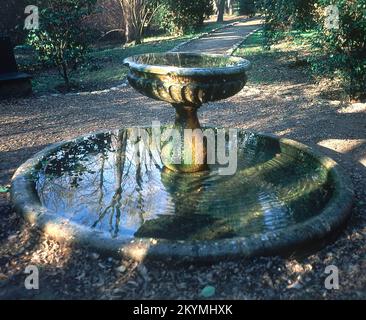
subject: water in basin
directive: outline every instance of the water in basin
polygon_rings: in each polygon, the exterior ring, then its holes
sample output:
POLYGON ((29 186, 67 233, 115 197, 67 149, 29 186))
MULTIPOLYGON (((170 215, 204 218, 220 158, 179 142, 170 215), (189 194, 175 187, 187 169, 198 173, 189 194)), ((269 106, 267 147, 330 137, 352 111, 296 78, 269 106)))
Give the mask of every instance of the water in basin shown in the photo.
POLYGON ((165 169, 160 161, 153 161, 148 157, 138 165, 133 160, 134 147, 127 129, 87 136, 80 142, 71 142, 61 146, 55 151, 44 158, 40 162, 34 174, 35 186, 42 205, 57 214, 73 221, 106 233, 111 237, 126 238, 141 237, 179 240, 192 239, 203 240, 228 238, 283 229, 305 220, 319 213, 332 195, 332 189, 327 172, 313 159, 292 156, 283 152, 278 143, 265 137, 241 131, 238 138, 238 168, 235 175, 218 175, 218 165, 211 165, 209 171, 190 174, 174 173, 165 169))
POLYGON ((129 58, 136 63, 147 65, 158 66, 176 67, 187 68, 219 68, 236 66, 242 64, 242 59, 233 57, 229 57, 220 55, 202 55, 191 53, 165 53, 163 54, 155 53, 139 55, 129 58))

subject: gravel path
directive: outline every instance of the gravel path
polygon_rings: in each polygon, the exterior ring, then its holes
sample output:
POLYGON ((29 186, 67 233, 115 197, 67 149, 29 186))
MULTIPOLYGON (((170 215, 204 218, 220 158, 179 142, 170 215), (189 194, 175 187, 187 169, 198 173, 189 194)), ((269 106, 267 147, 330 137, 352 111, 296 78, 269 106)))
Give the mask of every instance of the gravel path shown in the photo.
MULTIPOLYGON (((275 75, 280 75, 273 82, 256 85, 250 83, 235 97, 202 107, 199 113, 202 124, 223 125, 273 133, 306 143, 334 158, 350 175, 355 187, 356 195, 352 218, 347 227, 339 236, 336 241, 317 252, 300 257, 266 257, 234 262, 218 262, 211 265, 183 266, 159 262, 138 264, 132 261, 103 257, 84 248, 76 248, 71 245, 58 243, 43 235, 14 212, 9 201, 9 194, 0 193, 0 298, 25 298, 48 299, 52 298, 157 299, 193 299, 200 298, 200 292, 207 284, 216 287, 215 299, 297 299, 301 298, 332 299, 366 298, 366 141, 366 105, 324 100, 319 97, 319 87, 308 80, 301 71, 269 59, 267 63, 275 75), (29 263, 40 267, 40 290, 24 290, 25 268, 29 263), (340 290, 327 290, 324 286, 326 266, 334 264, 339 268, 340 290)), ((133 125, 145 125, 156 119, 164 123, 173 121, 173 112, 169 105, 140 96, 128 86, 114 91, 94 94, 23 99, 0 102, 0 184, 8 185, 15 169, 29 157, 51 143, 95 131, 133 125)))
POLYGON ((227 27, 220 29, 201 38, 191 41, 184 45, 180 46, 178 51, 185 52, 196 52, 219 53, 224 54, 231 48, 238 43, 242 41, 244 37, 248 35, 251 32, 260 27, 261 23, 261 19, 256 18, 254 19, 250 19, 247 21, 240 22, 232 26, 227 27))

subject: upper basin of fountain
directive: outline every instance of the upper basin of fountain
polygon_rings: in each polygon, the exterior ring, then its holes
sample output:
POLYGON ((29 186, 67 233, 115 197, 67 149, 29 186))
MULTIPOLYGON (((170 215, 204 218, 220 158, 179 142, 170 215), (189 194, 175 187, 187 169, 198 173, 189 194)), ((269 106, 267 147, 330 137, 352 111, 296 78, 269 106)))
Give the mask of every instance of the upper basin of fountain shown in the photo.
POLYGON ((250 62, 242 58, 216 54, 209 54, 189 53, 176 52, 172 53, 153 53, 137 55, 124 59, 124 64, 137 71, 148 73, 163 74, 171 74, 189 76, 223 75, 227 74, 244 73, 250 66, 250 62))
POLYGON ((124 64, 130 68, 128 79, 130 83, 136 90, 145 95, 153 98, 175 104, 193 105, 198 106, 205 102, 218 100, 230 97, 240 91, 244 86, 247 79, 246 72, 250 66, 250 62, 242 58, 215 54, 183 53, 151 53, 149 54, 135 55, 124 60, 124 64))

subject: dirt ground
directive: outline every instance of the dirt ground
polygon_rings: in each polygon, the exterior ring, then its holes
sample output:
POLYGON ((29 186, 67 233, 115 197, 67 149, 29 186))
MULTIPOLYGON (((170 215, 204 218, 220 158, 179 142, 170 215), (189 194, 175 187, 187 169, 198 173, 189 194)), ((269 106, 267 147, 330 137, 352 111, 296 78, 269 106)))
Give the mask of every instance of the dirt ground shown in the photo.
MULTIPOLYGON (((199 112, 202 125, 222 125, 272 133, 308 144, 336 160, 350 176, 354 184, 355 198, 352 216, 346 228, 335 241, 319 251, 302 257, 266 257, 230 262, 218 262, 213 264, 182 266, 161 262, 138 263, 102 256, 85 248, 74 247, 68 244, 60 244, 43 235, 13 211, 9 199, 9 193, 0 193, 0 298, 71 299, 200 299, 200 292, 207 284, 216 288, 214 299, 366 299, 366 104, 350 104, 342 101, 321 99, 322 88, 308 80, 301 69, 290 68, 285 60, 281 62, 268 60, 266 65, 275 78, 271 83, 254 84, 250 82, 238 95, 224 101, 203 106, 199 112), (40 290, 28 290, 24 289, 25 269, 30 263, 40 268, 40 290), (324 287, 325 267, 333 264, 339 268, 340 289, 328 290, 324 287)), ((136 93, 129 86, 108 92, 75 95, 38 97, 0 102, 0 184, 9 185, 11 177, 17 167, 36 152, 53 142, 70 139, 89 132, 135 125, 145 125, 156 119, 166 124, 174 119, 172 109, 166 104, 146 98, 136 93)))

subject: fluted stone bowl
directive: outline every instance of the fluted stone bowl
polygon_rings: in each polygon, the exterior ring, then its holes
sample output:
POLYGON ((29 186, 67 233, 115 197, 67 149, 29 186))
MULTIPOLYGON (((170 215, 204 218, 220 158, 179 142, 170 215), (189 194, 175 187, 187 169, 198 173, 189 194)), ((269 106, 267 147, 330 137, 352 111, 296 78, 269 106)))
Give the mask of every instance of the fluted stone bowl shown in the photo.
POLYGON ((204 103, 227 98, 239 92, 244 86, 247 80, 246 71, 250 67, 250 62, 242 58, 215 54, 185 53, 156 53, 137 55, 124 59, 124 64, 130 68, 128 79, 129 83, 139 92, 149 97, 175 104, 179 104, 187 106, 199 106, 204 103))

